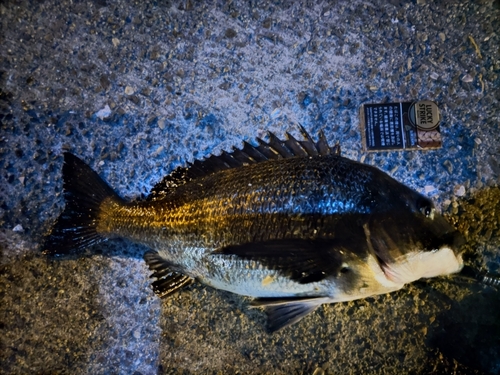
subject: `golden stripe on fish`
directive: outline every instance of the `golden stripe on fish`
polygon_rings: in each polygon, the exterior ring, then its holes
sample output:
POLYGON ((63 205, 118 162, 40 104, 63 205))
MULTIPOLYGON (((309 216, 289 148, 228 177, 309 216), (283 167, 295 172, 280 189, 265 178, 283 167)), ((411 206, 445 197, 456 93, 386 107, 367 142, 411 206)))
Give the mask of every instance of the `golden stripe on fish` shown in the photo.
POLYGON ((64 153, 63 175, 66 206, 44 244, 46 254, 62 254, 76 252, 109 238, 123 237, 150 247, 144 258, 156 279, 152 284, 154 292, 163 297, 197 280, 207 285, 254 298, 251 305, 264 308, 268 317, 268 328, 273 331, 295 323, 324 303, 341 302, 394 291, 419 278, 458 272, 462 266, 460 252, 461 236, 443 217, 434 213, 434 206, 428 198, 400 183, 378 169, 340 156, 340 148, 329 146, 322 132, 317 143, 300 127, 304 140, 299 141, 290 136, 283 141, 270 133, 270 142, 258 141, 258 147, 245 143, 241 150, 235 149, 177 169, 156 185, 147 200, 127 202, 122 199, 85 163, 70 153, 64 153))

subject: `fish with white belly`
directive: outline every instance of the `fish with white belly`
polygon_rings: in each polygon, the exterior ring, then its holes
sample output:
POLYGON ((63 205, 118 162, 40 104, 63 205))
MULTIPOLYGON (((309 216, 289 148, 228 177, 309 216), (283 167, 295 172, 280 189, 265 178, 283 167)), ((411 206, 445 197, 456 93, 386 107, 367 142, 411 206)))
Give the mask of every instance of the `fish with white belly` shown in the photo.
POLYGON ((463 238, 444 218, 436 213, 430 200, 395 180, 377 168, 359 163, 340 156, 339 147, 329 147, 322 132, 317 143, 301 128, 304 139, 299 141, 289 135, 284 141, 271 134, 269 144, 259 139, 257 147, 245 142, 243 147, 177 169, 155 186, 147 200, 128 202, 119 197, 93 170, 77 157, 69 153, 64 154, 63 174, 66 205, 44 244, 44 253, 55 255, 77 252, 89 246, 114 237, 123 237, 152 248, 145 255, 145 259, 155 278, 153 288, 157 294, 163 297, 196 280, 210 286, 253 298, 252 305, 264 307, 268 317, 269 330, 274 331, 296 322, 322 304, 352 300, 394 291, 415 280, 459 272, 463 265, 459 250, 463 238))

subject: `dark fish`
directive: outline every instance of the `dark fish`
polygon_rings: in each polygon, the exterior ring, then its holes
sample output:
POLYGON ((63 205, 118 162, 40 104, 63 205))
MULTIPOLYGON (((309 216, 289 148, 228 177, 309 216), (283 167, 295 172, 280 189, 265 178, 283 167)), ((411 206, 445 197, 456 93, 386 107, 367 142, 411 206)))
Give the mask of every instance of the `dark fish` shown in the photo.
POLYGON ((152 285, 156 293, 165 296, 195 280, 211 286, 254 298, 252 305, 265 307, 270 330, 276 330, 295 322, 325 303, 346 301, 398 290, 406 283, 422 278, 458 272, 463 265, 459 252, 460 236, 443 218, 435 213, 432 201, 398 182, 380 170, 342 157, 339 148, 329 146, 322 132, 317 143, 301 128, 305 140, 299 141, 290 136, 283 142, 271 133, 269 144, 259 139, 257 147, 244 142, 244 147, 179 168, 154 187, 149 198, 143 201, 125 202, 85 163, 70 153, 64 153, 63 177, 66 206, 45 243, 44 250, 46 254, 63 254, 80 250, 112 237, 123 237, 148 246, 153 250, 145 254, 145 259, 157 280, 152 285))

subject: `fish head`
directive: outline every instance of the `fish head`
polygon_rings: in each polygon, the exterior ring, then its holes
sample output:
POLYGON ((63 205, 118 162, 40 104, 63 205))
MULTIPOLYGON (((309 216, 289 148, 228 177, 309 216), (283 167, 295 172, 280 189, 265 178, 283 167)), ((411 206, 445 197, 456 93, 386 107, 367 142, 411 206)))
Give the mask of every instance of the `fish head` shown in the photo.
POLYGON ((377 203, 373 212, 406 211, 416 215, 420 214, 427 218, 433 219, 435 212, 435 207, 432 200, 416 191, 390 177, 389 175, 381 173, 370 184, 371 193, 369 198, 377 203))
POLYGON ((364 235, 350 236, 351 240, 343 251, 337 251, 343 261, 331 278, 332 284, 331 297, 333 302, 347 301, 395 291, 400 289, 406 284, 422 278, 429 278, 458 272, 464 267, 460 249, 465 239, 440 215, 434 214, 433 218, 417 213, 410 213, 403 211, 372 215, 363 225, 364 235))
POLYGON ((392 212, 388 214, 374 216, 363 226, 370 255, 376 259, 387 280, 400 284, 405 284, 423 278, 429 278, 458 272, 464 267, 460 249, 464 242, 463 236, 449 224, 445 218, 438 214, 427 216, 418 213, 410 214, 403 212, 392 212))

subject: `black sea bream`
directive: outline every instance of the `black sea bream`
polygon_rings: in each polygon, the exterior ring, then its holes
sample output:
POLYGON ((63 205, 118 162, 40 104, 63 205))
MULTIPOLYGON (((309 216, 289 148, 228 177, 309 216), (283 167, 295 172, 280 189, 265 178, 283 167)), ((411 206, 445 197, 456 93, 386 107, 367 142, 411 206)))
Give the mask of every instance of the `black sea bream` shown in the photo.
POLYGON ((283 142, 271 133, 269 144, 259 139, 258 147, 245 143, 244 147, 179 168, 158 184, 146 201, 125 202, 85 163, 70 153, 64 153, 63 177, 66 206, 43 247, 46 254, 61 254, 78 251, 109 238, 122 237, 148 246, 152 251, 145 253, 145 259, 156 280, 152 285, 156 293, 163 297, 196 280, 213 287, 254 298, 251 305, 264 307, 268 316, 269 329, 273 331, 294 323, 324 303, 347 301, 394 291, 415 280, 458 272, 463 265, 459 250, 462 238, 443 217, 435 213, 432 201, 398 182, 377 168, 359 163, 340 156, 338 147, 330 148, 322 132, 317 143, 302 129, 305 140, 299 141, 290 136, 283 142))

